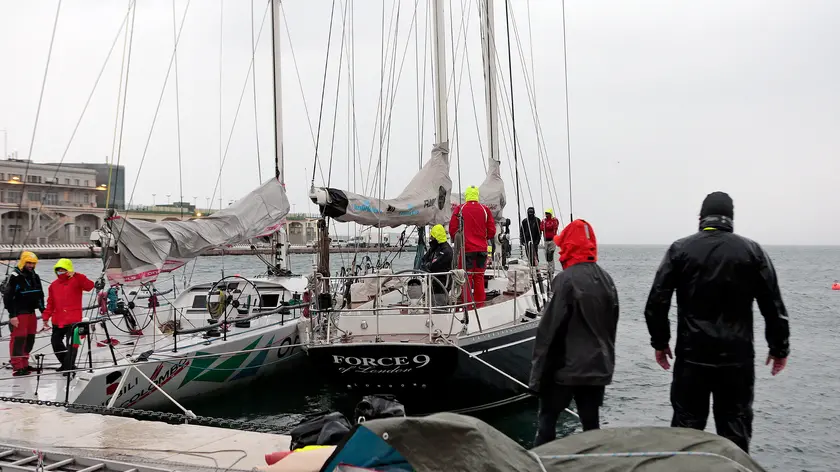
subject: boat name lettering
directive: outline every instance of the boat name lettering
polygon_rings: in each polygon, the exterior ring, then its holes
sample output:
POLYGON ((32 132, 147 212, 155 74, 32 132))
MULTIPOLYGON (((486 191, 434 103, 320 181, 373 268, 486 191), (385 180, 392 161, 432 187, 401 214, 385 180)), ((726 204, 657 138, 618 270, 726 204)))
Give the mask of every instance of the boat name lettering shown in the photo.
POLYGON ((409 372, 416 368, 422 368, 429 364, 431 359, 428 355, 422 354, 411 357, 406 356, 392 357, 371 358, 333 355, 333 363, 341 365, 340 372, 345 373, 351 371, 374 374, 401 373, 409 372))
MULTIPOLYGON (((161 372, 157 377, 153 379, 155 385, 150 384, 145 388, 136 393, 126 402, 125 402, 123 407, 129 407, 147 396, 157 389, 157 386, 161 386, 180 373, 183 369, 189 365, 190 361, 188 358, 183 358, 175 362, 171 363, 170 367, 165 371, 161 372)), ((156 372, 160 370, 160 366, 156 371, 156 372)))

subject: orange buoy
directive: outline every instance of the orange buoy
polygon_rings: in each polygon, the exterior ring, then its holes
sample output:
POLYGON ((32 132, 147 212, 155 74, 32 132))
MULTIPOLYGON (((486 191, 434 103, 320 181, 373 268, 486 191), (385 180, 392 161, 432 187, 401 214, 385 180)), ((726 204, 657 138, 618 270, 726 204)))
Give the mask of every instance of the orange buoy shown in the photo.
POLYGON ((840 282, 836 281, 835 281, 832 286, 832 290, 839 291, 840 291, 840 282))

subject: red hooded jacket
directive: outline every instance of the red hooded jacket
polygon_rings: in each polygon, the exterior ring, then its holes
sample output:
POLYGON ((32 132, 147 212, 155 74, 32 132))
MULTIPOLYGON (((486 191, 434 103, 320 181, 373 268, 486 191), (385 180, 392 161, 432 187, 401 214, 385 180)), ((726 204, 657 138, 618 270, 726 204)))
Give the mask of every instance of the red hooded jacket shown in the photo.
POLYGON ((459 228, 459 212, 463 217, 465 229, 464 228, 465 252, 476 252, 487 253, 488 240, 493 238, 496 233, 495 221, 490 210, 485 206, 475 201, 469 201, 462 205, 455 208, 450 221, 450 234, 454 236, 459 228))
POLYGON ((560 234, 554 237, 554 241, 559 250, 560 254, 559 260, 563 268, 565 269, 581 262, 597 262, 597 241, 594 231, 589 223, 581 219, 576 219, 564 228, 560 234))
POLYGON ((62 327, 82 321, 82 293, 94 289, 94 282, 81 273, 66 273, 61 275, 49 285, 47 305, 42 314, 42 318, 45 322, 52 318, 54 327, 62 327))
POLYGON ((543 233, 545 241, 552 241, 557 234, 559 226, 559 220, 553 217, 549 218, 547 217, 541 221, 540 225, 540 229, 543 233))

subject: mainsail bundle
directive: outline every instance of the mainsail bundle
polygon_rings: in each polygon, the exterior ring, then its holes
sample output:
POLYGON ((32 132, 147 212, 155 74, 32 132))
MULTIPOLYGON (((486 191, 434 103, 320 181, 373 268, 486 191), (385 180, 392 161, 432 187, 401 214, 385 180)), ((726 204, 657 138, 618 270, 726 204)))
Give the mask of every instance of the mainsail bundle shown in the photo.
POLYGON ((356 194, 345 190, 326 187, 315 188, 310 195, 311 200, 318 205, 323 215, 341 222, 351 222, 374 227, 395 227, 403 225, 412 225, 421 226, 447 223, 451 215, 450 197, 452 184, 449 174, 448 143, 436 144, 430 158, 398 197, 391 199, 383 199, 356 194))
POLYGON ((160 273, 175 270, 209 249, 226 246, 274 233, 284 224, 284 219, 289 212, 290 206, 284 187, 278 180, 273 178, 227 208, 209 216, 188 221, 168 221, 156 223, 116 216, 110 219, 104 230, 111 242, 105 245, 106 275, 112 284, 137 285, 155 280, 160 273))
MULTIPOLYGON (((499 161, 491 160, 484 182, 479 185, 479 202, 489 208, 495 220, 498 224, 503 217, 503 211, 506 204, 504 181, 502 180, 499 161)), ((454 212, 458 205, 465 202, 464 196, 460 193, 454 191, 451 198, 451 207, 454 212)), ((474 185, 473 183, 465 182, 466 185, 474 185)))

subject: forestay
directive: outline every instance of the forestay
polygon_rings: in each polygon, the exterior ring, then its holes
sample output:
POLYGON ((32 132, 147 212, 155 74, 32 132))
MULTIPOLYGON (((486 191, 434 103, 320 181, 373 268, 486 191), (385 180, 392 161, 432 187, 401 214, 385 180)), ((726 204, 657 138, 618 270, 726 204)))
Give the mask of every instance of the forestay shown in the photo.
POLYGON ((108 225, 117 242, 116 251, 110 250, 105 259, 108 263, 105 271, 110 282, 131 285, 137 285, 155 280, 160 273, 175 270, 209 249, 234 244, 253 238, 270 235, 278 230, 284 222, 290 207, 284 186, 276 179, 272 178, 250 193, 230 206, 207 217, 190 220, 155 223, 135 219, 113 218, 108 225))
POLYGON ((421 226, 447 223, 451 215, 450 195, 452 184, 449 174, 448 143, 436 144, 430 158, 398 197, 391 199, 381 199, 357 194, 334 188, 319 188, 310 197, 314 203, 318 204, 323 214, 341 222, 351 222, 374 227, 395 227, 403 225, 414 225, 421 226))

